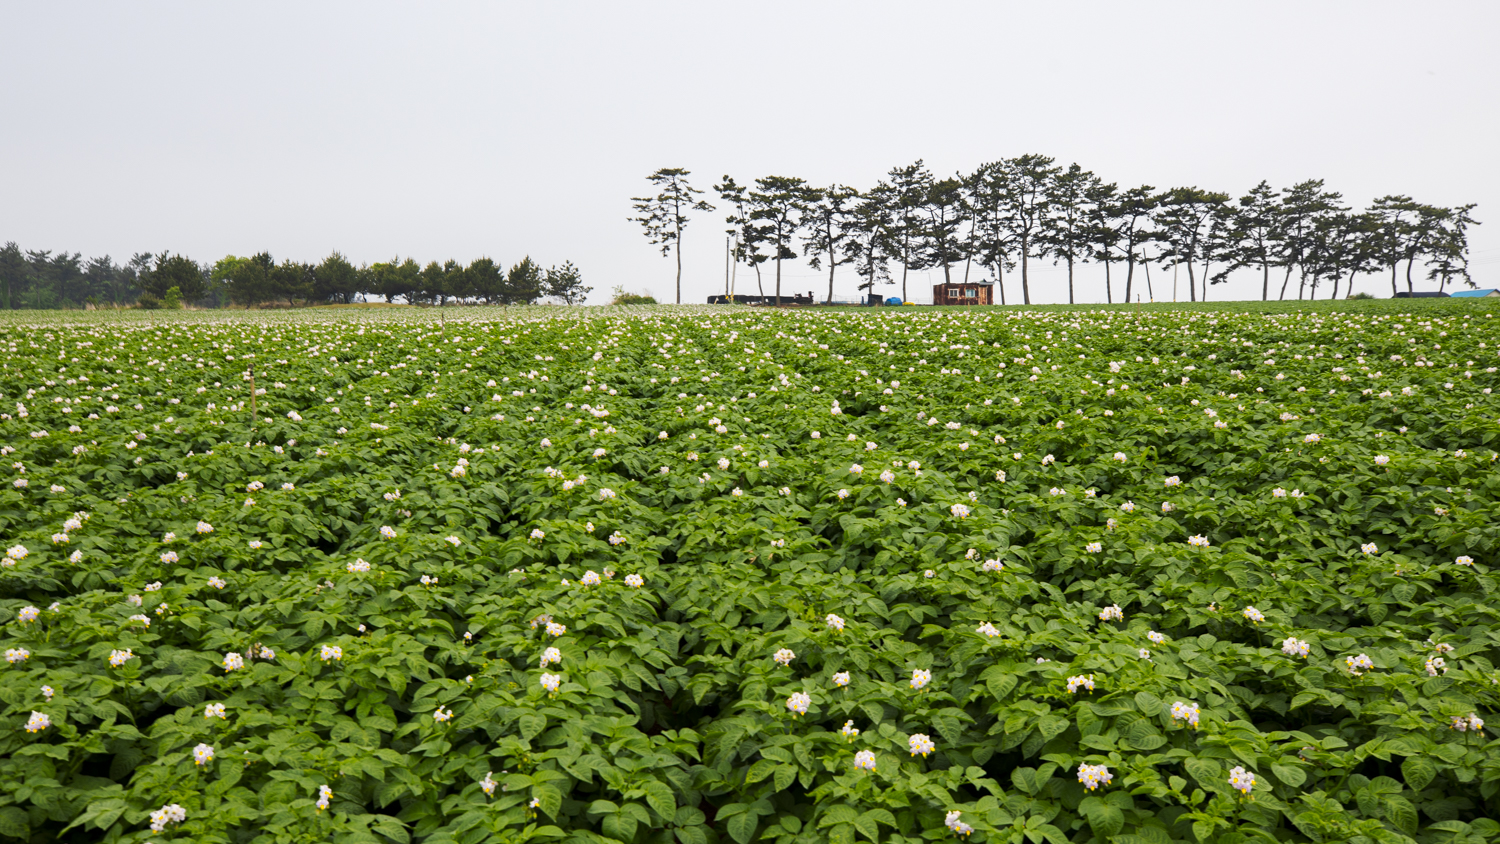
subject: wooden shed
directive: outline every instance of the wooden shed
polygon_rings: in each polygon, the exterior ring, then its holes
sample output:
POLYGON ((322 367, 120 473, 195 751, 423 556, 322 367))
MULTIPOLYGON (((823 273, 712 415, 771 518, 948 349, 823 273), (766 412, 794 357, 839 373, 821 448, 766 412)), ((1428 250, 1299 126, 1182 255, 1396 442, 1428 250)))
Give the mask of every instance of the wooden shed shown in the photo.
POLYGON ((989 283, 974 283, 947 283, 933 285, 933 305, 993 305, 993 285, 989 283))

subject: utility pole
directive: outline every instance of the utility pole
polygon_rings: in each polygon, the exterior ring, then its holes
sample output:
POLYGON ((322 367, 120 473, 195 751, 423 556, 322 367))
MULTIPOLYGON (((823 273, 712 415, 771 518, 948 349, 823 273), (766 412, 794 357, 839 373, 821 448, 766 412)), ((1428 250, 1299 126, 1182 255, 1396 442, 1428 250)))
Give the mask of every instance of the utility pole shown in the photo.
MULTIPOLYGON (((731 267, 732 265, 730 280, 729 294, 732 304, 737 286, 737 274, 738 260, 732 260, 731 267)), ((731 257, 737 252, 737 235, 731 236, 731 257)))
POLYGON ((1150 260, 1143 248, 1142 253, 1144 258, 1143 263, 1145 270, 1148 289, 1148 301, 1154 302, 1154 290, 1153 292, 1150 271, 1150 260))

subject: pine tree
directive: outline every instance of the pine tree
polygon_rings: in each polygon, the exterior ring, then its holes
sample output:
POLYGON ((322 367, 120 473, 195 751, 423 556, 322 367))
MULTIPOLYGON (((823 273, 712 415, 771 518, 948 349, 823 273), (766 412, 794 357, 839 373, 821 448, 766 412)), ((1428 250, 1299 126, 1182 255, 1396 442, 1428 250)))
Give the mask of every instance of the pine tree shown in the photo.
POLYGON ((641 215, 630 219, 642 224, 649 241, 654 245, 660 245, 663 257, 676 250, 676 303, 681 304, 681 286, 682 264, 681 247, 682 233, 688 224, 690 211, 712 211, 715 207, 694 197, 704 192, 690 186, 686 178, 691 172, 681 168, 662 168, 647 178, 659 191, 655 197, 632 197, 633 209, 641 215))

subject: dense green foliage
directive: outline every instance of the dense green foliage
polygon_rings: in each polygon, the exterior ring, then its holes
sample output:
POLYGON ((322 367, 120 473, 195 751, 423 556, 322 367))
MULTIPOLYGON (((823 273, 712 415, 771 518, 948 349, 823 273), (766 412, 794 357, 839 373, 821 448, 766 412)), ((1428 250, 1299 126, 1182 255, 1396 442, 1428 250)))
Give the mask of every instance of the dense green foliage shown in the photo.
POLYGON ((80 253, 22 250, 14 241, 0 245, 0 309, 40 309, 137 306, 149 310, 164 308, 169 289, 177 288, 180 301, 200 307, 333 304, 350 304, 362 297, 437 305, 452 303, 531 304, 545 298, 568 304, 580 304, 593 288, 584 284, 580 270, 570 262, 544 269, 527 256, 507 270, 485 256, 465 265, 453 260, 422 265, 410 257, 356 268, 337 250, 316 265, 288 259, 278 262, 266 251, 247 257, 227 256, 212 264, 201 264, 181 255, 139 253, 121 267, 109 255, 84 261, 80 253))
POLYGON ((235 841, 915 842, 955 836, 995 842, 1500 841, 1500 756, 1486 726, 1500 700, 1493 559, 1500 548, 1495 310, 1481 301, 1140 310, 875 309, 848 313, 674 308, 468 310, 458 319, 388 311, 340 321, 309 312, 237 319, 184 311, 0 323, 0 441, 11 473, 0 492, 0 640, 0 840, 235 841), (1197 706, 1196 728, 1172 715, 1197 706))

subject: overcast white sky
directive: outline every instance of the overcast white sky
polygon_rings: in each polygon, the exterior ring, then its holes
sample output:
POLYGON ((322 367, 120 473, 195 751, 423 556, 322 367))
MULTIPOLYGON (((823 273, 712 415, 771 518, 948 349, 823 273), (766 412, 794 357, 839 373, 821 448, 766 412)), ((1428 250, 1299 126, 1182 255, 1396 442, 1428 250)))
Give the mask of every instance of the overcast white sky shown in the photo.
MULTIPOLYGON (((891 168, 921 158, 940 175, 1032 151, 1079 163, 1122 187, 1195 185, 1239 195, 1263 178, 1277 187, 1316 177, 1357 205, 1392 192, 1436 204, 1479 203, 1471 255, 1479 286, 1500 286, 1500 48, 1500 2, 1034 3, 789 2, 725 3, 43 3, 0 1, 0 242, 126 259, 136 251, 174 250, 203 261, 256 251, 314 262, 337 248, 357 264, 410 255, 421 261, 489 256, 508 265, 528 254, 545 265, 573 259, 601 302, 616 284, 670 298, 673 267, 627 218, 653 169, 685 166, 705 190, 727 172, 743 183, 767 174, 868 188, 891 168)), ((697 218, 685 235, 684 301, 699 302, 725 284, 722 213, 697 218)), ((1067 301, 1062 270, 1034 264, 1033 300, 1067 301)), ((783 289, 826 291, 826 276, 790 261, 783 289)), ((1214 299, 1259 297, 1259 280, 1247 275, 1210 291, 1214 299)), ((1102 269, 1088 266, 1078 273, 1080 301, 1104 301, 1102 269)), ((1158 299, 1169 298, 1170 272, 1152 271, 1158 299)), ((1387 281, 1366 277, 1356 288, 1389 296, 1387 281)), ((929 281, 917 275, 911 298, 930 297, 929 281)), ((845 270, 837 292, 853 295, 854 275, 845 270)))

